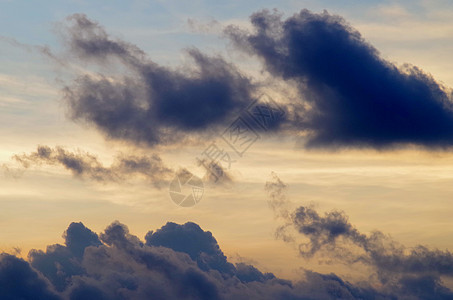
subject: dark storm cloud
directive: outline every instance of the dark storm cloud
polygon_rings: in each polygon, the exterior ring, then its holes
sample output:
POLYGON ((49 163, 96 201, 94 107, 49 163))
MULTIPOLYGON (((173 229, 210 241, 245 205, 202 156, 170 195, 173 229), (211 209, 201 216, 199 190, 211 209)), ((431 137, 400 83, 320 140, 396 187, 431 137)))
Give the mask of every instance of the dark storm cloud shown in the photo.
POLYGON ((402 278, 399 283, 401 288, 402 292, 408 295, 414 295, 420 299, 429 300, 433 300, 442 299, 447 300, 453 299, 453 292, 449 289, 443 286, 441 282, 438 277, 429 275, 423 276, 407 276, 402 278))
POLYGON ((45 277, 51 281, 54 286, 58 291, 62 291, 69 285, 71 276, 79 275, 85 273, 79 262, 83 257, 85 249, 90 246, 100 246, 101 243, 96 233, 87 228, 81 223, 72 222, 69 226, 63 236, 65 240, 65 246, 57 244, 48 246, 45 252, 40 250, 30 250, 28 257, 31 265, 42 273, 45 277))
POLYGON ((368 146, 380 148, 394 146, 401 144, 413 144, 430 147, 452 146, 453 142, 453 116, 451 95, 429 75, 416 67, 406 65, 400 68, 380 57, 378 50, 365 41, 363 37, 342 18, 325 12, 318 14, 305 10, 283 21, 279 13, 265 10, 251 15, 254 32, 245 31, 233 26, 228 27, 225 32, 237 46, 262 59, 268 72, 274 76, 296 84, 301 96, 308 103, 308 107, 295 103, 299 117, 294 123, 296 127, 309 133, 307 146, 324 147, 349 146, 368 146))
POLYGON ((77 177, 86 178, 98 181, 115 181, 113 182, 123 181, 132 176, 140 176, 145 178, 155 185, 158 186, 165 181, 169 179, 174 173, 170 168, 166 167, 160 157, 155 154, 148 156, 125 155, 121 154, 117 156, 111 166, 106 167, 98 160, 96 156, 81 151, 75 152, 68 151, 61 147, 52 148, 47 146, 38 146, 36 151, 28 154, 15 155, 13 158, 25 168, 35 165, 47 164, 48 165, 60 165, 69 170, 77 177))
POLYGON ((37 272, 30 267, 29 263, 17 257, 2 253, 4 254, 0 254, 0 298, 6 300, 28 299, 45 300, 56 300, 61 299, 51 289, 50 285, 46 279, 41 277, 37 272))
POLYGON ((131 141, 137 143, 155 144, 176 142, 191 132, 201 132, 214 128, 239 113, 251 100, 251 94, 254 89, 249 79, 240 73, 236 68, 219 57, 206 56, 196 49, 186 50, 194 64, 189 68, 171 69, 157 64, 149 59, 144 52, 134 45, 109 36, 103 28, 83 15, 77 14, 68 18, 69 25, 66 29, 64 36, 69 50, 76 58, 76 62, 88 62, 108 70, 107 74, 87 75, 80 75, 72 85, 67 86, 64 91, 70 115, 75 120, 81 120, 94 125, 109 137, 131 141), (123 75, 117 76, 110 72, 115 67, 120 68, 123 75))
POLYGON ((196 224, 191 222, 181 225, 170 222, 155 232, 148 232, 145 238, 147 246, 161 246, 173 249, 173 250, 186 253, 190 256, 192 260, 196 261, 199 267, 204 270, 214 269, 223 273, 232 274, 234 273, 234 266, 230 263, 227 262, 227 258, 220 249, 216 240, 212 235, 211 232, 205 232, 196 224))
POLYGON ((73 222, 69 226, 63 236, 65 240, 65 244, 68 249, 75 257, 82 258, 85 248, 91 246, 100 246, 101 242, 98 237, 96 233, 92 232, 91 230, 87 228, 80 222, 79 223, 73 222))
POLYGON ((11 255, 3 255, 0 260, 0 299, 69 299, 73 300, 102 299, 202 299, 210 300, 221 299, 243 300, 254 299, 274 300, 283 299, 315 300, 320 299, 395 299, 368 286, 355 285, 347 282, 333 274, 325 275, 313 272, 307 272, 304 280, 295 282, 279 279, 270 273, 263 273, 253 266, 242 263, 235 265, 229 263, 212 234, 202 230, 196 223, 187 223, 183 225, 169 223, 154 232, 150 231, 146 236, 146 242, 131 234, 126 226, 118 222, 114 222, 99 236, 80 223, 72 223, 64 235, 65 245, 56 244, 48 247, 46 251, 32 250, 29 255, 30 264, 11 255), (52 293, 53 287, 59 291, 52 293), (39 273, 48 278, 41 278, 39 273), (54 287, 47 283, 48 279, 54 287))
MULTIPOLYGON (((255 31, 251 32, 231 26, 224 30, 237 46, 260 58, 271 75, 297 85, 302 100, 292 102, 283 109, 291 111, 278 124, 276 130, 305 132, 308 138, 307 147, 372 147, 381 148, 412 144, 430 147, 450 147, 453 143, 453 113, 450 92, 417 67, 406 65, 399 67, 381 58, 378 51, 341 17, 325 13, 315 14, 303 9, 301 12, 285 20, 276 12, 263 11, 253 14, 251 18, 255 31)), ((156 64, 138 47, 125 41, 111 37, 99 24, 80 14, 69 16, 62 35, 70 55, 78 65, 89 65, 90 72, 77 76, 73 83, 63 88, 71 119, 93 125, 108 137, 149 145, 178 143, 223 126, 250 103, 257 87, 232 64, 217 56, 208 56, 195 49, 186 50, 194 63, 189 67, 170 68, 156 64)))
POLYGON ((387 288, 399 291, 407 290, 415 296, 425 299, 424 295, 435 291, 433 299, 452 299, 453 292, 442 285, 441 276, 453 277, 453 254, 447 250, 430 249, 421 245, 410 248, 400 244, 389 236, 379 231, 375 231, 370 234, 365 234, 356 229, 344 212, 336 210, 320 214, 312 207, 300 206, 294 210, 290 210, 290 203, 286 199, 285 190, 286 186, 274 173, 274 179, 266 184, 266 189, 269 193, 271 205, 279 216, 284 218, 285 224, 277 229, 277 236, 289 242, 296 242, 297 238, 291 232, 291 228, 306 239, 298 244, 300 254, 306 258, 310 258, 317 254, 324 255, 348 264, 363 264, 372 268, 380 280, 387 288), (410 288, 418 282, 422 284, 416 289, 410 288))

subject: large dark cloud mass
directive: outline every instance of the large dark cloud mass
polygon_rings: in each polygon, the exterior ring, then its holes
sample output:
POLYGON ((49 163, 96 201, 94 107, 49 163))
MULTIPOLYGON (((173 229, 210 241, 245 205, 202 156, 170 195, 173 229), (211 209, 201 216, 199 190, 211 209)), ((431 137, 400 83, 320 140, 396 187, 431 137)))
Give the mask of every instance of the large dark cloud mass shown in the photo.
POLYGON ((63 34, 70 53, 77 58, 76 63, 86 62, 91 65, 108 66, 108 72, 91 75, 80 75, 73 84, 65 87, 65 98, 69 106, 70 116, 76 120, 81 120, 94 125, 109 137, 153 145, 160 143, 169 143, 178 141, 185 134, 196 131, 201 132, 215 127, 236 115, 249 104, 254 89, 252 83, 233 66, 219 57, 206 56, 196 49, 186 50, 195 64, 190 68, 171 69, 159 65, 152 61, 136 46, 120 40, 111 38, 100 25, 90 20, 84 15, 76 14, 68 18, 69 25, 63 34), (112 66, 119 66, 121 75, 113 76, 112 66))
POLYGON ((183 225, 168 223, 159 230, 147 234, 144 242, 129 232, 127 226, 115 221, 99 236, 80 223, 72 223, 64 234, 65 245, 58 244, 49 246, 46 251, 34 250, 29 252, 29 263, 12 255, 3 254, 0 258, 0 299, 59 299, 84 300, 97 299, 204 299, 208 300, 223 299, 298 299, 302 300, 333 299, 395 299, 395 297, 378 291, 372 287, 346 282, 334 274, 323 274, 307 271, 303 280, 295 282, 279 279, 270 273, 263 273, 253 266, 241 263, 235 265, 227 261, 216 240, 210 232, 203 231, 198 225, 190 222, 183 225))
POLYGON ((360 233, 350 224, 342 213, 330 213, 322 216, 312 209, 300 208, 292 214, 292 223, 299 232, 309 237, 310 255, 327 248, 332 252, 352 258, 336 247, 340 239, 348 241, 362 249, 362 254, 356 257, 356 261, 368 264, 377 270, 381 283, 376 287, 361 283, 352 284, 333 274, 321 274, 307 270, 303 279, 293 282, 276 278, 272 273, 263 273, 254 266, 242 263, 234 264, 229 262, 211 233, 204 231, 196 224, 190 222, 182 225, 168 223, 160 229, 148 232, 144 242, 129 232, 126 226, 118 222, 113 223, 99 236, 81 223, 71 223, 64 235, 65 243, 48 246, 46 251, 30 250, 28 262, 11 255, 5 254, 0 255, 0 299, 245 299, 420 299, 453 299, 453 292, 443 285, 440 276, 452 276, 452 260, 449 252, 435 251, 419 247, 407 254, 406 250, 380 233, 374 233, 369 236, 360 233))
POLYGON ((303 111, 299 106, 296 127, 309 133, 308 146, 328 147, 345 146, 368 146, 380 148, 404 144, 414 144, 429 147, 444 147, 453 145, 453 116, 451 95, 429 75, 416 67, 406 66, 399 68, 392 63, 381 58, 377 50, 341 17, 325 13, 317 14, 304 10, 285 20, 276 12, 271 13, 265 10, 252 15, 253 33, 233 26, 227 28, 226 33, 239 47, 262 59, 268 72, 274 76, 296 84, 301 96, 308 104, 303 111))
POLYGON ((286 222, 277 231, 277 236, 289 242, 296 242, 302 257, 311 258, 316 254, 320 254, 350 265, 361 264, 370 267, 387 290, 402 292, 417 299, 453 299, 453 291, 445 287, 442 282, 441 277, 453 278, 453 254, 447 250, 443 251, 419 245, 411 248, 405 247, 380 231, 375 231, 370 234, 362 233, 350 223, 348 217, 344 212, 336 210, 320 215, 314 208, 301 206, 292 211, 289 207, 289 203, 285 196, 286 185, 276 176, 273 180, 265 185, 269 193, 271 205, 286 222), (306 239, 297 243, 298 238, 292 233, 291 228, 298 234, 306 239))
MULTIPOLYGON (((305 9, 284 21, 279 13, 265 10, 252 15, 253 33, 231 25, 224 30, 235 45, 262 60, 271 76, 296 84, 301 97, 289 105, 295 110, 283 120, 287 126, 278 127, 307 133, 309 147, 335 147, 339 146, 380 148, 402 145, 419 145, 427 147, 450 147, 453 143, 453 113, 451 93, 419 68, 407 65, 400 67, 380 57, 378 50, 371 45, 341 17, 325 13, 315 14, 305 9)), ((192 67, 167 68, 154 62, 138 47, 122 40, 113 38, 97 23, 80 14, 69 16, 64 32, 65 45, 77 64, 97 66, 103 71, 87 73, 78 76, 73 83, 66 86, 64 92, 71 118, 93 125, 110 137, 150 145, 179 142, 188 134, 206 132, 231 119, 250 103, 257 88, 235 65, 218 56, 208 56, 195 49, 186 50, 193 61, 192 67)))

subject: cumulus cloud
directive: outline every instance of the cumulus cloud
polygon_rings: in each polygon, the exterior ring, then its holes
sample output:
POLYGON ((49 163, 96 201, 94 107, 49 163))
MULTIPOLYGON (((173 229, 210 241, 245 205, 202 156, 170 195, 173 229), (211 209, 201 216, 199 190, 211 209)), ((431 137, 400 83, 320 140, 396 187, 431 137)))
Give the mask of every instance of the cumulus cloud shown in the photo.
POLYGON ((205 232, 196 224, 191 222, 181 225, 170 222, 155 232, 148 232, 145 238, 147 246, 160 246, 173 249, 173 250, 186 253, 190 256, 192 260, 196 261, 199 267, 204 270, 214 269, 226 274, 234 274, 235 269, 232 263, 227 262, 227 258, 220 249, 216 240, 210 232, 205 232))
POLYGON ((158 155, 154 154, 149 156, 141 156, 120 154, 115 159, 111 166, 107 167, 102 164, 94 155, 82 151, 72 152, 58 146, 54 148, 40 145, 35 152, 13 156, 13 159, 20 163, 24 168, 28 168, 34 165, 59 165, 72 172, 73 176, 90 179, 97 181, 106 182, 110 181, 115 182, 123 181, 132 176, 140 176, 148 180, 158 187, 164 182, 168 181, 173 174, 174 176, 174 171, 166 166, 158 155))
POLYGON ((56 300, 61 299, 52 289, 48 281, 37 272, 31 268, 28 262, 14 256, 3 253, 4 254, 0 254, 0 293, 1 299, 9 300, 24 299, 51 300, 56 300))
POLYGON ((308 147, 360 147, 364 146, 380 148, 408 144, 412 144, 430 147, 450 147, 453 143, 453 117, 451 93, 438 83, 428 74, 416 67, 407 65, 399 67, 381 57, 377 49, 371 45, 341 17, 324 12, 319 14, 304 10, 286 19, 282 19, 281 13, 264 10, 250 16, 254 31, 245 30, 230 25, 225 31, 232 41, 241 49, 260 58, 271 75, 296 84, 305 105, 295 103, 299 117, 293 123, 295 127, 308 133, 308 147))
POLYGON ((57 244, 48 246, 45 252, 40 250, 31 250, 28 255, 31 266, 40 271, 47 279, 51 281, 56 290, 63 291, 70 283, 70 277, 85 273, 79 262, 83 257, 85 248, 92 246, 100 246, 101 242, 96 234, 82 224, 73 222, 69 226, 63 236, 65 240, 65 246, 57 244))
POLYGON ((65 87, 64 91, 66 103, 68 104, 70 117, 93 125, 111 138, 126 140, 136 143, 152 145, 179 142, 188 134, 195 132, 200 133, 214 128, 235 116, 250 103, 254 88, 249 78, 240 73, 236 67, 218 56, 208 56, 193 48, 186 51, 193 61, 192 67, 173 69, 161 66, 149 59, 143 51, 136 46, 111 36, 97 23, 80 14, 76 14, 68 17, 63 36, 69 52, 79 62, 88 62, 92 65, 109 66, 104 73, 99 72, 95 75, 81 75, 71 84, 65 87), (112 72, 113 65, 121 69, 121 75, 115 76, 112 72))
POLYGON ((304 238, 298 245, 300 254, 306 258, 311 258, 316 254, 324 255, 348 264, 363 264, 372 268, 382 284, 388 289, 397 291, 406 290, 408 294, 412 294, 423 299, 429 299, 422 296, 431 294, 431 299, 451 299, 453 292, 443 285, 441 277, 453 277, 453 254, 447 250, 430 249, 421 245, 410 248, 406 247, 380 231, 375 231, 369 234, 362 233, 350 222, 348 217, 343 211, 335 210, 321 214, 312 207, 301 206, 291 211, 289 202, 281 199, 286 199, 285 186, 279 178, 274 173, 274 180, 267 183, 266 188, 269 193, 271 203, 279 215, 283 217, 285 224, 277 229, 277 235, 287 241, 294 242, 298 241, 291 229, 304 238), (410 288, 418 283, 424 283, 416 289, 410 288), (279 211, 285 211, 285 214, 280 214, 279 211))
POLYGON ((29 262, 4 253, 0 258, 0 296, 4 299, 168 299, 298 299, 395 299, 367 285, 349 283, 334 274, 324 274, 308 271, 300 281, 294 282, 280 279, 271 273, 263 273, 254 266, 243 263, 234 265, 229 262, 211 233, 203 230, 196 224, 190 222, 182 225, 168 223, 160 229, 148 232, 144 242, 130 233, 126 225, 114 221, 104 232, 98 235, 87 228, 81 223, 71 223, 63 236, 66 240, 64 245, 57 244, 49 246, 46 251, 32 250, 29 255, 29 262))

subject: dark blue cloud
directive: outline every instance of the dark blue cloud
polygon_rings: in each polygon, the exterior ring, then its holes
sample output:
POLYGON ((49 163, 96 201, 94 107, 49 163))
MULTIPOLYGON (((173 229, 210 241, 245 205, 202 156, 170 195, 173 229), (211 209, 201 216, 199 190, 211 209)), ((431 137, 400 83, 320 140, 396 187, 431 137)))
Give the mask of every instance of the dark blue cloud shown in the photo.
POLYGON ((197 224, 189 223, 181 225, 169 223, 155 232, 148 232, 145 244, 137 237, 131 234, 126 226, 118 222, 113 222, 103 233, 98 236, 80 223, 72 223, 65 234, 66 245, 57 245, 49 246, 46 252, 34 250, 30 252, 30 264, 13 256, 4 254, 0 260, 0 299, 68 299, 72 300, 99 299, 191 299, 195 300, 202 299, 210 300, 221 299, 263 299, 267 300, 286 299, 308 300, 314 299, 394 299, 388 295, 368 286, 348 283, 333 274, 325 275, 307 271, 306 279, 296 282, 280 279, 269 273, 263 273, 253 266, 240 263, 235 266, 228 262, 211 233, 202 230, 197 224))
POLYGON ((39 271, 52 283, 56 290, 62 291, 69 286, 71 277, 75 275, 79 275, 84 273, 84 271, 79 260, 65 246, 56 244, 57 245, 51 245, 47 247, 46 251, 36 250, 31 250, 29 253, 29 260, 32 267, 39 271))
MULTIPOLYGON (((417 67, 406 65, 399 67, 381 58, 379 52, 342 18, 326 13, 316 14, 303 10, 284 21, 277 12, 262 11, 252 15, 251 20, 255 29, 253 33, 230 26, 225 31, 237 46, 261 58, 267 71, 273 76, 296 84, 302 100, 291 103, 293 114, 287 115, 273 125, 274 131, 291 129, 307 133, 309 147, 370 147, 381 148, 412 144, 428 147, 450 147, 453 142, 453 109, 450 92, 417 67)), ((208 132, 235 116, 250 103, 256 88, 247 77, 240 73, 237 67, 217 56, 208 56, 195 49, 186 50, 194 63, 191 68, 170 69, 152 62, 141 49, 134 45, 112 37, 97 23, 79 14, 69 17, 65 33, 66 45, 79 62, 99 66, 101 70, 97 75, 80 75, 64 91, 71 118, 92 124, 111 138, 126 140, 150 145, 181 142, 188 134, 208 132)))
POLYGON ((102 244, 98 237, 96 233, 93 232, 82 224, 81 222, 72 222, 64 234, 65 242, 67 248, 75 257, 82 258, 84 253, 85 248, 92 246, 99 246, 102 244))
MULTIPOLYGON (((243 282, 254 282, 252 281, 264 282, 268 280, 274 279, 276 278, 274 274, 270 273, 264 273, 264 274, 256 268, 254 266, 243 263, 240 263, 236 264, 236 270, 235 275, 243 282)), ((288 285, 290 285, 290 282, 287 282, 288 285)), ((281 282, 284 283, 283 279, 281 282)))
POLYGON ((228 263, 226 257, 221 250, 216 240, 212 235, 211 232, 205 232, 196 224, 191 222, 181 225, 170 222, 155 232, 148 232, 145 238, 146 240, 146 245, 153 246, 161 246, 173 249, 175 251, 187 253, 191 258, 192 260, 196 261, 199 267, 204 270, 214 269, 226 274, 234 274, 235 270, 234 265, 228 263))
POLYGON ((71 289, 71 290, 68 294, 68 299, 71 300, 107 300, 110 298, 103 293, 101 289, 95 286, 89 285, 83 282, 72 289, 71 289))
POLYGON ((81 263, 85 249, 90 246, 98 246, 102 245, 96 233, 85 227, 81 222, 78 223, 72 222, 64 234, 65 242, 65 246, 57 244, 48 246, 45 252, 40 250, 31 250, 28 256, 30 263, 35 269, 39 271, 49 279, 58 291, 62 291, 67 288, 71 281, 71 276, 80 275, 85 273, 81 263))
POLYGON ((190 222, 181 225, 169 222, 155 232, 150 230, 145 237, 146 245, 153 246, 162 246, 173 250, 179 252, 187 253, 197 264, 200 269, 205 271, 214 270, 219 271, 223 276, 234 277, 238 278, 242 283, 255 282, 265 282, 271 279, 280 284, 291 286, 290 282, 276 278, 275 274, 269 273, 263 273, 253 266, 243 263, 239 263, 234 265, 228 261, 211 232, 202 230, 197 224, 190 222))
POLYGON ((449 289, 444 287, 437 276, 426 275, 424 276, 407 276, 400 279, 399 283, 403 293, 411 294, 421 299, 428 300, 449 300, 453 299, 453 292, 449 289))
POLYGON ((15 300, 19 299, 28 300, 57 300, 62 299, 54 293, 50 285, 46 279, 41 277, 35 270, 33 270, 27 262, 14 256, 6 254, 0 254, 0 299, 5 300, 15 300))
POLYGON ((252 33, 230 26, 226 31, 235 44, 252 54, 261 58, 270 74, 296 84, 302 98, 309 104, 310 108, 306 110, 296 103, 296 114, 300 115, 295 124, 296 128, 306 131, 309 137, 307 146, 324 147, 349 146, 388 147, 403 144, 414 144, 429 147, 445 147, 453 145, 453 115, 451 98, 448 92, 429 75, 416 67, 406 65, 400 68, 380 57, 378 50, 365 41, 363 37, 342 18, 328 13, 315 14, 307 10, 303 10, 284 21, 277 12, 264 11, 253 14, 250 19, 256 31, 252 33))
POLYGON ((251 93, 255 90, 250 80, 239 72, 235 66, 228 63, 219 56, 208 56, 195 49, 190 49, 186 51, 193 61, 193 66, 189 68, 172 69, 159 65, 152 61, 137 47, 126 42, 110 37, 100 25, 83 15, 77 14, 68 18, 69 25, 64 34, 69 51, 76 58, 76 63, 89 62, 91 66, 109 66, 95 76, 87 75, 78 76, 73 84, 67 86, 64 91, 71 118, 92 124, 111 138, 120 139, 152 145, 156 144, 177 142, 187 134, 193 132, 201 132, 214 128, 235 116, 251 102, 251 93), (120 74, 111 71, 116 67, 121 70, 120 74))

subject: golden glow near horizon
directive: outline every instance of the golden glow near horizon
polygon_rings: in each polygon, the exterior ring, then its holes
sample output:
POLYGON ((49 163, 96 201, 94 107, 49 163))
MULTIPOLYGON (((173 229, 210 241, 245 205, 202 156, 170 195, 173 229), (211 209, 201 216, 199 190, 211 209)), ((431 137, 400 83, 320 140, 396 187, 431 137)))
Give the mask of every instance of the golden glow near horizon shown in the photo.
MULTIPOLYGON (((1 184, 0 198, 3 204, 2 219, 12 230, 1 232, 2 248, 6 250, 21 247, 25 256, 30 248, 43 248, 47 245, 63 241, 59 238, 70 221, 82 221, 91 229, 100 232, 112 221, 119 220, 130 227, 131 232, 143 238, 147 231, 157 229, 169 221, 180 223, 191 221, 212 232, 224 249, 227 256, 250 256, 253 251, 260 251, 260 255, 254 257, 263 268, 286 278, 295 278, 299 275, 298 267, 316 267, 316 263, 308 262, 298 257, 296 251, 282 241, 274 239, 274 231, 281 222, 275 219, 263 187, 273 171, 289 186, 288 196, 295 206, 314 204, 322 211, 329 211, 334 208, 347 212, 352 223, 360 230, 367 233, 377 229, 392 236, 403 244, 415 246, 422 241, 431 247, 452 248, 449 226, 453 209, 450 205, 450 196, 453 191, 453 156, 445 152, 428 152, 421 150, 403 150, 382 152, 354 150, 326 153, 293 148, 294 142, 280 142, 262 137, 231 170, 235 183, 227 187, 207 186, 202 201, 194 208, 181 208, 171 202, 166 186, 159 190, 151 189, 146 182, 115 184, 92 183, 75 178, 62 168, 54 167, 48 169, 28 170, 19 178, 4 178, 1 184), (286 254, 283 259, 280 254, 283 250, 286 254), (291 263, 281 264, 286 259, 291 263)), ((186 157, 188 167, 196 150, 179 150, 162 156, 164 160, 171 162, 186 157)))

